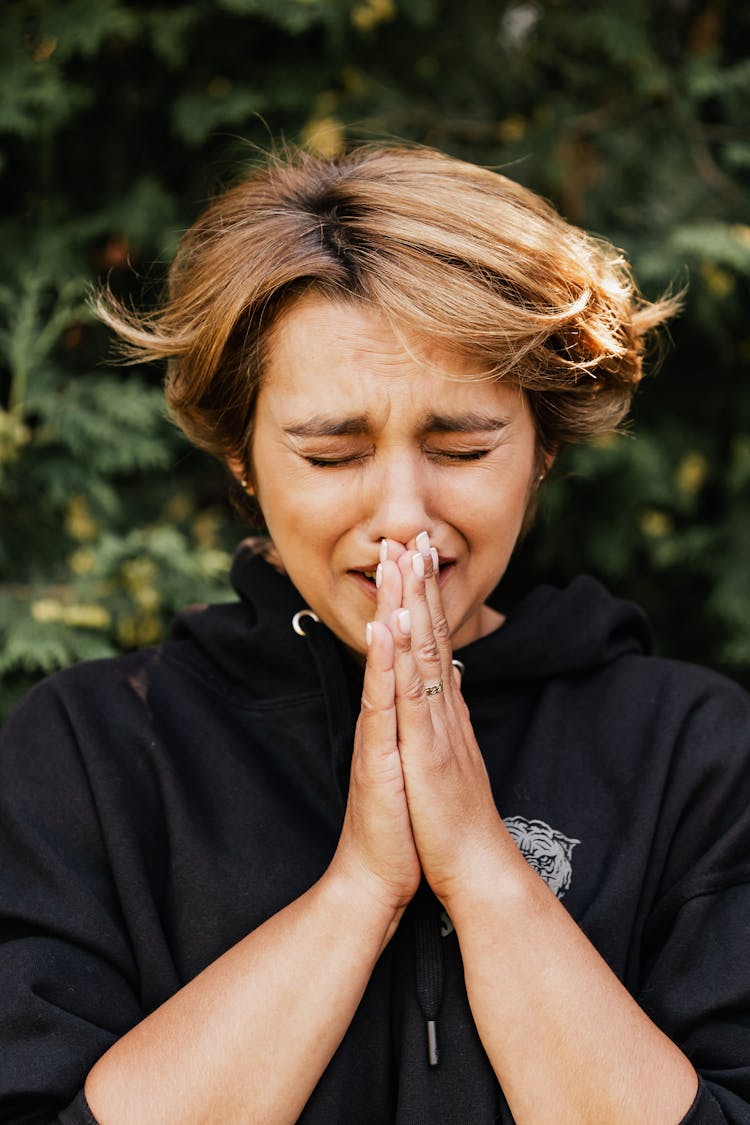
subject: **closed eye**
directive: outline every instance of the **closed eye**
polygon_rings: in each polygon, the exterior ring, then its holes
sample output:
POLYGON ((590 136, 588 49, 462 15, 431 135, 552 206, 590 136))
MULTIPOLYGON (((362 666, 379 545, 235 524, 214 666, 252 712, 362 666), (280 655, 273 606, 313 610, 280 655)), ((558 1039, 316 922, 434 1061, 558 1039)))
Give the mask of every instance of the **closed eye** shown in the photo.
POLYGON ((458 452, 442 450, 431 450, 427 451, 432 457, 449 461, 457 462, 464 462, 477 461, 487 456, 492 451, 488 449, 481 449, 463 452, 458 452))
MULTIPOLYGON (((314 467, 325 468, 339 468, 361 464, 373 454, 372 448, 348 454, 336 456, 317 456, 310 454, 300 454, 306 462, 314 467)), ((492 448, 484 448, 468 450, 452 450, 423 447, 423 454, 434 460, 452 463, 462 463, 478 461, 486 457, 492 452, 492 448)))
POLYGON ((320 458, 307 455, 304 455, 304 460, 311 465, 315 467, 341 467, 355 464, 361 462, 365 459, 366 454, 357 454, 344 457, 328 458, 320 458))

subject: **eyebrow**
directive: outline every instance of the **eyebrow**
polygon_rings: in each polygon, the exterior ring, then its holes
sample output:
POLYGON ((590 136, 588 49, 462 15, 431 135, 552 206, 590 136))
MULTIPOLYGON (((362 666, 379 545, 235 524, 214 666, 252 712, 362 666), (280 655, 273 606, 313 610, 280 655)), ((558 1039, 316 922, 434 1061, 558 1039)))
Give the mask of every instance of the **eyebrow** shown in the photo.
MULTIPOLYGON (((360 436, 370 434, 373 428, 371 419, 365 413, 339 418, 333 418, 322 415, 314 415, 305 420, 285 427, 285 432, 291 436, 304 437, 360 436)), ((510 419, 474 412, 465 412, 455 415, 450 415, 431 413, 423 418, 420 427, 421 433, 461 433, 466 434, 496 432, 506 428, 510 419)))

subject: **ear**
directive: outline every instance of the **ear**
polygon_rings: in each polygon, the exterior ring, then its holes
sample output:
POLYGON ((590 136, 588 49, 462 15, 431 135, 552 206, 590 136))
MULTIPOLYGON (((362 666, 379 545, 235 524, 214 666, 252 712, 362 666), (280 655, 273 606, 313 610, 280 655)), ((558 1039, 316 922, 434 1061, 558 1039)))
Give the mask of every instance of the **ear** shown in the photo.
POLYGON ((254 487, 249 477, 247 468, 243 461, 239 458, 231 457, 226 457, 225 462, 230 472, 243 490, 250 495, 254 495, 254 487))
POLYGON ((554 464, 557 454, 557 449, 543 454, 542 449, 538 449, 537 460, 537 484, 540 485, 554 464))

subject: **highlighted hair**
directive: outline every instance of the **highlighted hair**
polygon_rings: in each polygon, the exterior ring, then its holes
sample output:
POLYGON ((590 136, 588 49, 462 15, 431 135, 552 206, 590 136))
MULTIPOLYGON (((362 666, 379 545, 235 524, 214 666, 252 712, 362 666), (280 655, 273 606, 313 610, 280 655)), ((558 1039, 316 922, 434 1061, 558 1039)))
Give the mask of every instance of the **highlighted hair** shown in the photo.
POLYGON ((324 159, 296 150, 272 156, 209 206, 184 236, 171 269, 166 301, 158 311, 139 317, 104 292, 97 299, 98 314, 118 334, 128 361, 167 359, 166 398, 173 415, 191 441, 222 459, 229 457, 248 463, 255 401, 263 375, 266 348, 274 322, 297 297, 311 291, 339 300, 362 301, 385 315, 392 325, 474 358, 480 378, 508 378, 529 394, 542 454, 552 455, 564 446, 615 429, 627 413, 652 331, 678 308, 677 297, 648 302, 639 295, 627 262, 611 245, 568 224, 540 197, 501 175, 424 148, 366 146, 337 159, 324 159))

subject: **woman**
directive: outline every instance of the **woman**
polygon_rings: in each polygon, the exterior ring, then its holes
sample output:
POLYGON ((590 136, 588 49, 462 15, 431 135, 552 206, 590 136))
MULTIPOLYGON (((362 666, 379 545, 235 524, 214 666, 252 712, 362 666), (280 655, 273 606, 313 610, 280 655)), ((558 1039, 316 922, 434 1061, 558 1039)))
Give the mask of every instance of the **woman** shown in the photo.
POLYGON ((239 601, 183 613, 167 643, 146 652, 68 670, 32 692, 6 728, 2 779, 3 1027, 0 1111, 3 1121, 327 1123, 717 1123, 750 1121, 750 807, 748 698, 716 675, 647 656, 642 614, 583 577, 564 590, 536 589, 505 616, 487 603, 532 512, 542 477, 563 445, 613 429, 628 409, 649 333, 674 307, 638 299, 627 269, 610 248, 569 227, 538 198, 502 177, 426 150, 368 148, 333 163, 298 154, 269 162, 213 204, 182 241, 164 309, 142 323, 104 299, 101 312, 137 357, 169 358, 169 406, 191 439, 220 457, 266 522, 269 550, 240 549, 232 573, 239 601))

